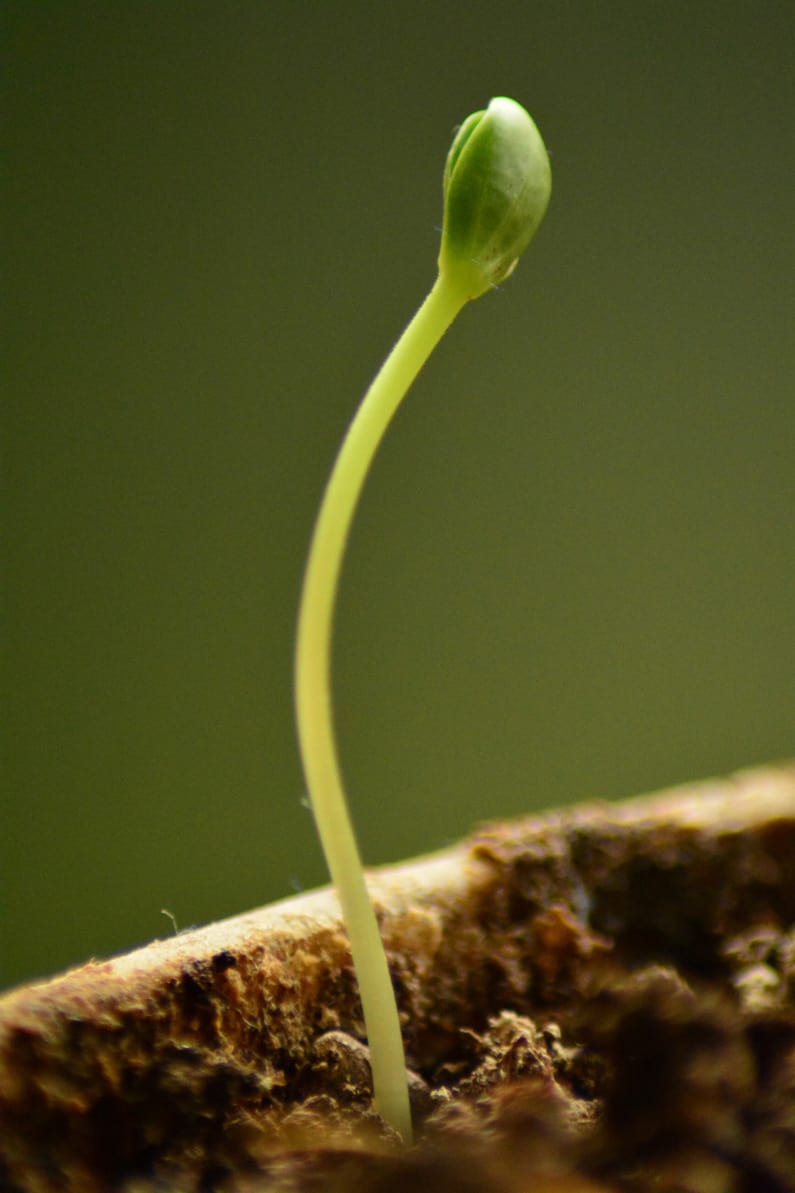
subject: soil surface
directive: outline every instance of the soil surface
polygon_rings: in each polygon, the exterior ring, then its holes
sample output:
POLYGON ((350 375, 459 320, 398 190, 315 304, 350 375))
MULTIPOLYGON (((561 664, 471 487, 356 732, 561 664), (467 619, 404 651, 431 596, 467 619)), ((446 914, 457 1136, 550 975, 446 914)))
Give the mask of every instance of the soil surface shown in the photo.
POLYGON ((446 854, 374 875, 373 886, 404 1024, 417 1141, 406 1149, 372 1109, 368 1057, 348 947, 327 891, 152 945, 147 949, 12 992, 0 1001, 0 1190, 6 1193, 52 1193, 56 1190, 205 1193, 424 1193, 795 1193, 795 765, 786 765, 613 805, 592 805, 486 827, 446 854))

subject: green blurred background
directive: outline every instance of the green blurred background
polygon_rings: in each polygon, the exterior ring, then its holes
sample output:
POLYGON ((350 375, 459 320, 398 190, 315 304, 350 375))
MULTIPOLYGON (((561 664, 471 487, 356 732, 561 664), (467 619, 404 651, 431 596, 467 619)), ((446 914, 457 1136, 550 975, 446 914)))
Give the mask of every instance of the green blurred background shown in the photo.
POLYGON ((379 455, 356 526, 340 595, 335 686, 342 756, 365 858, 376 864, 444 846, 479 821, 588 797, 615 797, 792 754, 795 723, 795 238, 795 8, 784 3, 508 2, 5 4, 10 401, 6 403, 6 771, 2 842, 2 983, 10 983, 171 933, 163 907, 185 928, 325 882, 325 870, 303 795, 291 708, 291 653, 297 595, 311 524, 340 437, 371 375, 434 278, 443 162, 455 124, 495 94, 515 95, 535 116, 553 157, 554 199, 536 242, 506 287, 466 311, 418 382, 379 455))

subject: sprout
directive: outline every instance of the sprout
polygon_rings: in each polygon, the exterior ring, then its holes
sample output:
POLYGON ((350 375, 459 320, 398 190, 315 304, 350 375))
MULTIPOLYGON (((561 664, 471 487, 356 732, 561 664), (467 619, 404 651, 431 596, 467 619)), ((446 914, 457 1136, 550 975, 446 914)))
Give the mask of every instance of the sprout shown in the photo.
POLYGON ((532 120, 520 105, 509 99, 494 99, 486 111, 473 114, 461 126, 448 157, 445 173, 445 217, 437 280, 378 373, 352 421, 326 487, 311 542, 299 609, 295 669, 296 716, 302 761, 316 824, 349 934, 369 1043, 376 1105, 382 1116, 410 1142, 411 1126, 406 1069, 399 1018, 387 962, 348 810, 334 740, 330 679, 333 612, 343 556, 358 499, 379 444, 394 413, 426 360, 464 305, 507 277, 539 226, 550 196, 550 169, 544 146, 532 120))
POLYGON ((487 109, 470 115, 459 129, 448 155, 444 176, 445 214, 439 262, 439 270, 473 299, 507 278, 533 237, 548 206, 551 190, 551 172, 547 152, 537 127, 525 109, 512 99, 494 98, 487 109))

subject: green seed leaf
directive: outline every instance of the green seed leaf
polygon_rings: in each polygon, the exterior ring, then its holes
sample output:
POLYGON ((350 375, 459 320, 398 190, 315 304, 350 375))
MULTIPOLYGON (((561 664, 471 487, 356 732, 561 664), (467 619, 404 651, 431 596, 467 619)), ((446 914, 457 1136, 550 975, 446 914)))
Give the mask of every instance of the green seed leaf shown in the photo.
POLYGON ((459 128, 448 155, 444 177, 445 212, 439 261, 440 273, 466 292, 467 298, 475 298, 506 279, 533 237, 545 213, 551 193, 551 172, 547 151, 535 123, 523 107, 511 98, 493 98, 487 109, 471 114, 459 128))

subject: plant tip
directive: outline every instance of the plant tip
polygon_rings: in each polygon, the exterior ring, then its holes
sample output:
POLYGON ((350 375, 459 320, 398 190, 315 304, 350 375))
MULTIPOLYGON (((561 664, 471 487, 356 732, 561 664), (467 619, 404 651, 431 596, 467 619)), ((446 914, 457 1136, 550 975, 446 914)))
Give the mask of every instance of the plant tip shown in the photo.
POLYGON ((507 279, 532 239, 547 209, 551 191, 551 170, 546 148, 534 121, 520 104, 509 98, 499 97, 492 99, 487 109, 471 114, 458 129, 447 158, 444 176, 445 209, 439 263, 440 275, 465 291, 467 299, 476 297, 507 279))

